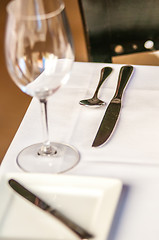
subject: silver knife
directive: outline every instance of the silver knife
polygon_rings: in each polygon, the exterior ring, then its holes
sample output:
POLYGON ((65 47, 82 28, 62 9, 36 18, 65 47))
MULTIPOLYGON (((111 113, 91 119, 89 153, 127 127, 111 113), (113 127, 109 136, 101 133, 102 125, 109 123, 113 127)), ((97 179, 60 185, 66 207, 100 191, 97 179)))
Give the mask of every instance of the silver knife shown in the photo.
POLYGON ((94 237, 93 235, 86 230, 81 227, 64 215, 58 210, 50 206, 45 202, 42 200, 37 196, 31 192, 14 179, 10 179, 8 182, 11 187, 19 194, 26 199, 41 209, 50 214, 56 218, 60 221, 66 226, 73 232, 81 239, 89 239, 94 237))
POLYGON ((95 147, 101 146, 103 144, 109 139, 117 122, 121 108, 121 101, 123 93, 124 90, 133 71, 133 66, 128 66, 130 65, 126 66, 123 66, 120 70, 117 86, 115 94, 108 106, 97 133, 93 143, 92 146, 95 147))

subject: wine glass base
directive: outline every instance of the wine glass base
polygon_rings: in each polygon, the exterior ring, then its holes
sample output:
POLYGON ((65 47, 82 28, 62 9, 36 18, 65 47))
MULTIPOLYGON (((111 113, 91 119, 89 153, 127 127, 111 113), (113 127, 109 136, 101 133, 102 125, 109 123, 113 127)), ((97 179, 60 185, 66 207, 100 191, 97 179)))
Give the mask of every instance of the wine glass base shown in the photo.
POLYGON ((32 145, 22 150, 17 157, 17 163, 18 165, 23 171, 35 173, 62 173, 67 171, 71 169, 77 165, 80 159, 80 157, 79 153, 74 147, 64 144, 52 142, 51 144, 54 149, 56 149, 56 153, 51 155, 40 155, 38 154, 40 147, 41 149, 42 144, 40 143, 32 145))

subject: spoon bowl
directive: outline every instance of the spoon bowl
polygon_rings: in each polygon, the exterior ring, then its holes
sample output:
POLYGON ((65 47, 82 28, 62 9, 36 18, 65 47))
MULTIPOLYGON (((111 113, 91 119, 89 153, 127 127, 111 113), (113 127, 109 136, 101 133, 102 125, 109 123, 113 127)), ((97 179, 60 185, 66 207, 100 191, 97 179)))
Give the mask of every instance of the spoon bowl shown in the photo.
POLYGON ((90 107, 99 107, 106 104, 106 103, 98 98, 98 93, 101 86, 106 79, 110 74, 112 72, 112 68, 110 67, 106 67, 102 68, 100 76, 100 79, 94 94, 92 98, 88 99, 81 100, 79 103, 82 105, 90 107))
POLYGON ((96 97, 95 99, 95 97, 93 98, 82 100, 81 99, 80 104, 85 106, 89 106, 94 107, 92 106, 96 107, 99 107, 106 104, 105 102, 100 99, 96 97))

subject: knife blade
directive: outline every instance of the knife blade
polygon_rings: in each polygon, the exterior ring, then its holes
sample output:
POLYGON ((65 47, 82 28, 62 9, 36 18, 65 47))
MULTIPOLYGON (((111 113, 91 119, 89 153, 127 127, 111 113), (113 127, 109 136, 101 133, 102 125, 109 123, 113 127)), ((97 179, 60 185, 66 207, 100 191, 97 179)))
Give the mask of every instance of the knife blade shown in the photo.
POLYGON ((93 235, 86 230, 82 227, 77 224, 71 220, 58 210, 49 205, 44 201, 37 196, 22 185, 20 183, 13 179, 10 179, 8 182, 9 184, 12 188, 14 190, 23 197, 47 213, 48 213, 55 217, 56 218, 66 226, 73 232, 81 239, 88 239, 93 238, 93 235))
POLYGON ((103 118, 97 133, 92 145, 92 147, 97 147, 102 145, 106 142, 107 142, 111 135, 116 125, 117 121, 118 120, 121 108, 121 102, 124 90, 133 71, 133 66, 128 66, 130 65, 121 67, 118 79, 117 88, 116 86, 116 91, 106 110, 105 114, 103 118))

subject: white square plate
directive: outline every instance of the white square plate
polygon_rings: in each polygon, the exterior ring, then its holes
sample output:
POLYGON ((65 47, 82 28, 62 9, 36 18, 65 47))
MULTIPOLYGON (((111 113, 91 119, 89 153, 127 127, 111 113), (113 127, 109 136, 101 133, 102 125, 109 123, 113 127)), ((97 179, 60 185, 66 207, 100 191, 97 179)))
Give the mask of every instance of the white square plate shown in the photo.
POLYGON ((51 205, 54 206, 71 219, 86 229, 95 236, 93 240, 104 240, 107 238, 119 198, 122 186, 121 180, 107 178, 63 175, 35 174, 20 173, 16 174, 15 173, 1 176, 0 181, 0 194, 1 198, 0 211, 0 239, 13 239, 19 240, 34 239, 38 240, 43 239, 47 240, 52 239, 58 239, 69 240, 78 239, 65 226, 53 217, 41 210, 19 195, 8 185, 8 179, 13 178, 51 205))

